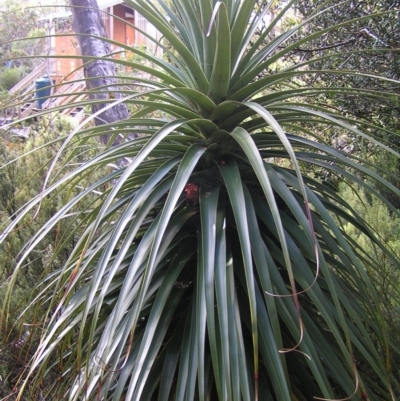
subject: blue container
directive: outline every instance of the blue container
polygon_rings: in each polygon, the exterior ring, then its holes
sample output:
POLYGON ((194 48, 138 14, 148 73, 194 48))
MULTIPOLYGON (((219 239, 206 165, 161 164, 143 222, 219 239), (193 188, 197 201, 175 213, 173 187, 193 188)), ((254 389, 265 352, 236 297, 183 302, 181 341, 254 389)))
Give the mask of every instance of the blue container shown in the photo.
POLYGON ((37 107, 41 110, 42 106, 51 94, 52 85, 53 83, 51 79, 47 76, 43 76, 45 77, 40 78, 35 81, 35 90, 37 102, 37 107))

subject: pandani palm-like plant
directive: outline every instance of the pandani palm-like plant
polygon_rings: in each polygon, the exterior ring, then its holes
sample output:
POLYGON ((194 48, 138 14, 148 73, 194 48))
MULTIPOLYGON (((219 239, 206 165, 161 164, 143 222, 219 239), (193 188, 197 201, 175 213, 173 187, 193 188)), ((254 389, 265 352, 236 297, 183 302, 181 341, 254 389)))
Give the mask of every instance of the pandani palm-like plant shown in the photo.
MULTIPOLYGON (((351 223, 382 248, 379 239, 336 191, 307 172, 315 168, 356 184, 388 204, 369 182, 377 181, 398 195, 399 190, 376 173, 366 162, 331 148, 319 134, 325 127, 336 127, 399 157, 398 152, 374 139, 372 126, 334 112, 328 105, 307 105, 307 97, 327 93, 331 96, 358 94, 377 102, 383 94, 365 89, 294 86, 293 80, 319 73, 309 62, 274 68, 293 50, 330 30, 293 40, 307 21, 280 34, 270 35, 294 2, 286 2, 264 32, 255 40, 253 35, 275 1, 235 0, 184 0, 158 1, 158 6, 146 0, 126 0, 127 4, 138 11, 162 33, 163 59, 139 50, 135 51, 152 66, 117 60, 152 76, 134 79, 139 92, 124 90, 122 99, 110 99, 109 107, 123 101, 137 107, 128 120, 93 128, 90 117, 67 137, 59 153, 73 142, 75 147, 94 136, 122 134, 129 138, 101 153, 58 180, 46 181, 43 191, 26 205, 11 223, 7 233, 29 212, 37 209, 42 199, 98 171, 106 173, 65 204, 22 250, 16 275, 26 256, 60 221, 73 215, 82 200, 96 192, 97 198, 78 215, 74 230, 62 234, 59 244, 78 233, 80 238, 63 269, 48 276, 32 304, 46 302, 49 310, 42 335, 22 386, 40 390, 47 374, 56 379, 46 386, 48 400, 221 400, 225 401, 341 399, 364 400, 394 400, 400 389, 390 365, 398 350, 389 337, 387 323, 372 275, 379 273, 379 264, 344 232, 342 223, 351 223), (106 166, 121 159, 130 160, 124 167, 110 173, 106 166)), ((323 74, 354 74, 358 72, 331 70, 323 74)), ((398 267, 397 257, 385 248, 386 253, 398 267)))

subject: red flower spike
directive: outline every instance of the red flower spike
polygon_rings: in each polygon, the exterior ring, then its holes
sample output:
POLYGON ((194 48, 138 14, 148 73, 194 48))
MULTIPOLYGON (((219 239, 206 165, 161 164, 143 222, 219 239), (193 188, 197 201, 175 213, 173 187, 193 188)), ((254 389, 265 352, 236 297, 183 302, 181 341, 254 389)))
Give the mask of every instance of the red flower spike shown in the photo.
POLYGON ((184 189, 184 190, 187 200, 191 202, 195 205, 199 202, 199 192, 200 188, 197 184, 191 183, 187 183, 184 189))

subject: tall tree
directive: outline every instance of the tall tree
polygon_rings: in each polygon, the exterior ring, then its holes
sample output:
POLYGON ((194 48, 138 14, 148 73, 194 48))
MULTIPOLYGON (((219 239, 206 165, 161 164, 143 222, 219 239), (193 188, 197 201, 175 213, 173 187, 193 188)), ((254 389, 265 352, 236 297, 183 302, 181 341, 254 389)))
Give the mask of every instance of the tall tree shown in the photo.
MULTIPOLYGON (((61 235, 60 244, 74 232, 80 238, 62 269, 48 278, 36 303, 48 300, 49 319, 29 371, 35 382, 24 382, 31 392, 42 391, 41 385, 53 366, 59 376, 46 391, 52 399, 122 401, 215 400, 228 401, 342 399, 384 401, 399 399, 400 387, 390 363, 397 355, 396 338, 388 338, 388 320, 381 307, 383 302, 376 290, 373 272, 380 273, 380 262, 347 235, 344 227, 347 222, 373 241, 399 269, 399 257, 386 249, 364 219, 339 195, 309 172, 317 165, 364 187, 370 195, 380 196, 361 176, 371 177, 399 196, 400 190, 370 170, 367 162, 329 147, 321 133, 328 127, 338 127, 381 148, 364 126, 360 127, 324 104, 316 105, 309 101, 317 94, 338 96, 337 90, 313 85, 293 85, 292 77, 304 78, 313 72, 295 60, 283 70, 273 71, 275 64, 285 62, 292 50, 315 38, 301 34, 297 42, 287 45, 287 39, 303 29, 301 24, 277 35, 266 45, 263 40, 274 27, 273 22, 251 47, 252 36, 264 14, 254 15, 256 0, 172 0, 172 8, 159 1, 164 11, 148 0, 129 0, 129 4, 161 32, 168 60, 137 51, 156 67, 131 66, 151 73, 152 79, 142 78, 146 93, 133 92, 131 100, 142 108, 119 126, 142 134, 130 143, 111 147, 50 186, 32 199, 5 231, 9 233, 44 197, 58 196, 58 188, 99 171, 105 175, 76 195, 50 219, 21 252, 15 275, 28 255, 50 230, 71 213, 79 219, 79 226, 61 235), (102 168, 123 155, 134 159, 130 165, 111 174, 102 168), (81 201, 94 192, 99 196, 91 208, 81 206, 81 201), (272 72, 257 80, 261 71, 272 72), (82 212, 73 213, 77 204, 82 212)), ((341 90, 377 101, 385 95, 366 89, 345 87, 341 90)), ((80 131, 75 143, 84 142, 102 129, 80 131)), ((267 12, 273 1, 263 0, 259 8, 267 12)), ((349 73, 337 69, 324 71, 333 76, 349 73)), ((288 9, 296 0, 280 2, 288 9)), ((400 158, 399 152, 389 148, 393 157, 400 158)), ((400 212, 386 202, 396 216, 400 212)))
MULTIPOLYGON (((85 56, 84 61, 84 68, 89 95, 90 99, 99 100, 101 99, 108 100, 104 103, 92 103, 92 110, 93 114, 109 104, 109 99, 120 99, 121 95, 118 90, 118 80, 114 77, 116 76, 115 65, 110 56, 111 53, 110 44, 101 39, 107 36, 103 20, 96 0, 69 0, 72 7, 74 31, 77 35, 82 55, 85 56), (87 56, 94 58, 88 61, 87 56)), ((105 110, 95 119, 96 125, 108 124, 128 118, 129 114, 127 107, 123 102, 105 110)), ((108 135, 103 135, 101 139, 103 143, 107 143, 108 135)), ((118 138, 115 142, 119 143, 118 138)))

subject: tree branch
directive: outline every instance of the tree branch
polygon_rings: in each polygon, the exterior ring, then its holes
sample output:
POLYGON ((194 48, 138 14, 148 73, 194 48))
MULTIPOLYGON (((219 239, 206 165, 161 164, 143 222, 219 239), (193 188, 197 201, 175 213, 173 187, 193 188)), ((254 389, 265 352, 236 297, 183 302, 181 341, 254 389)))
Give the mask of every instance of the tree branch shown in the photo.
POLYGON ((330 45, 314 49, 306 49, 296 48, 292 50, 303 52, 315 52, 329 49, 339 47, 353 42, 357 39, 354 38, 347 41, 342 42, 332 45, 330 45))

